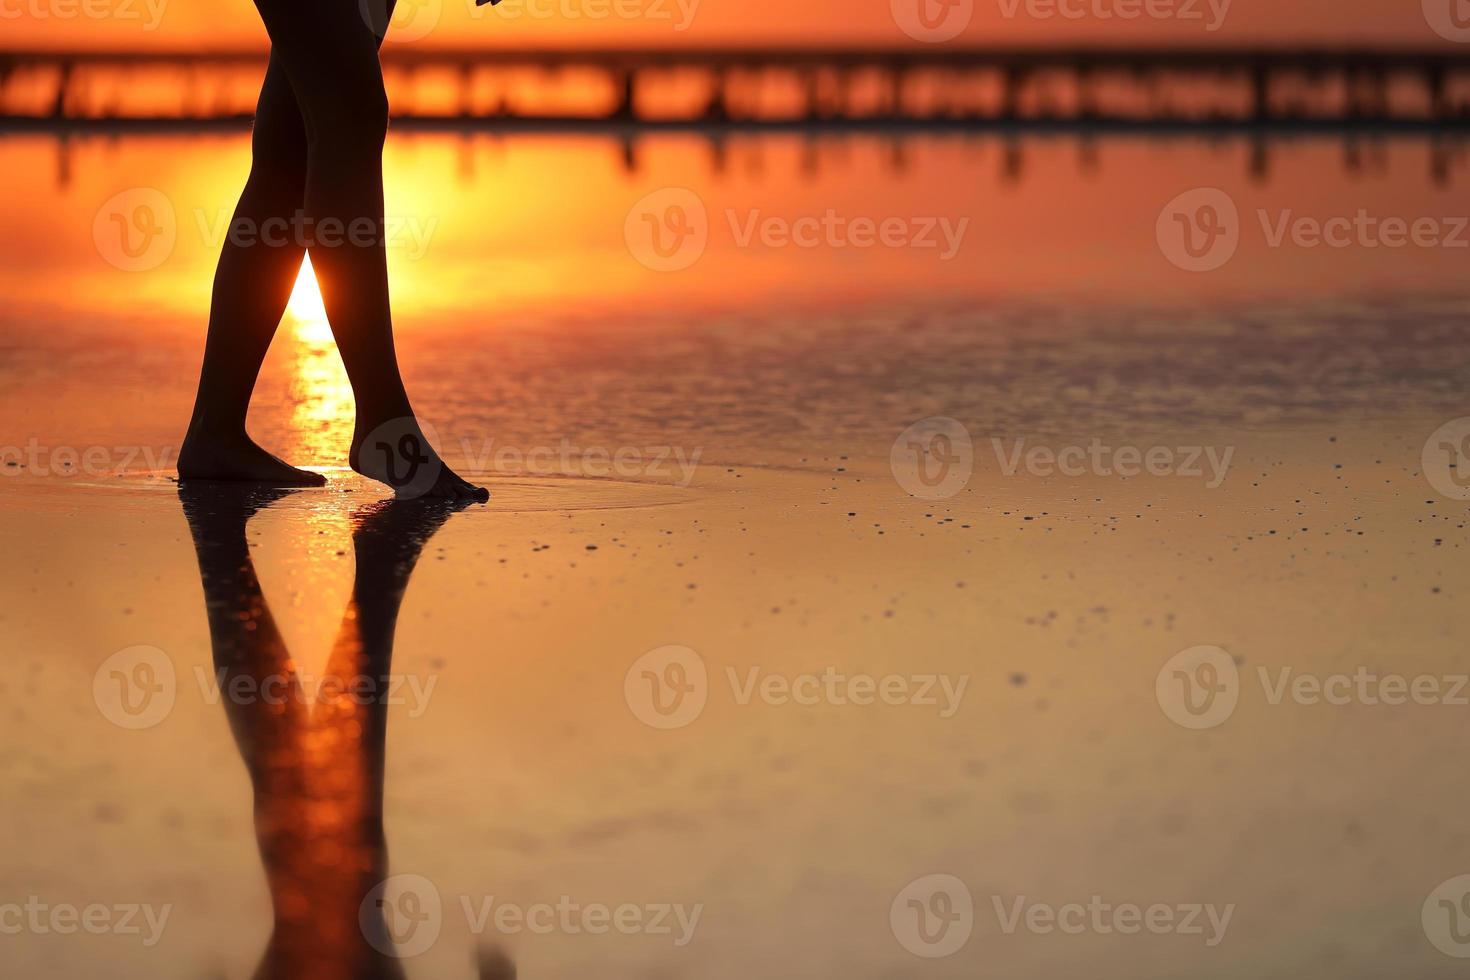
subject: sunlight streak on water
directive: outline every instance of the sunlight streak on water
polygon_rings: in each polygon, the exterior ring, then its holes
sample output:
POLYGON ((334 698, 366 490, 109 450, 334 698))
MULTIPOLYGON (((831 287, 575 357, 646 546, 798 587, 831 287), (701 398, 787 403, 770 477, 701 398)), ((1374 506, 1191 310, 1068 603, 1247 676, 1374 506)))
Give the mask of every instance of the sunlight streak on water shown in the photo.
POLYGON ((286 314, 287 338, 292 350, 290 388, 292 404, 291 431, 296 435, 295 458, 306 465, 339 464, 345 459, 351 438, 355 407, 352 390, 336 348, 309 259, 303 262, 286 314))
POLYGON ((298 339, 315 343, 332 343, 333 337, 309 256, 304 259, 297 277, 287 308, 287 315, 295 320, 296 326, 295 332, 298 339))

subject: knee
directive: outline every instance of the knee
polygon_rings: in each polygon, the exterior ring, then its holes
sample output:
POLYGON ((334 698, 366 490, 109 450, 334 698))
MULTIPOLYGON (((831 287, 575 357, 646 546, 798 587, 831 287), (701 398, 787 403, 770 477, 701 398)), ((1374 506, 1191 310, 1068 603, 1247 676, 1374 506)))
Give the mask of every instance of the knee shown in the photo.
POLYGON ((284 194, 294 194, 299 198, 306 181, 308 150, 305 130, 298 119, 294 127, 272 125, 266 120, 258 119, 252 141, 252 174, 269 182, 284 194))
POLYGON ((308 136, 313 148, 333 152, 339 150, 353 153, 380 152, 385 141, 389 123, 389 106, 386 92, 380 80, 376 85, 362 87, 313 108, 308 123, 308 136))

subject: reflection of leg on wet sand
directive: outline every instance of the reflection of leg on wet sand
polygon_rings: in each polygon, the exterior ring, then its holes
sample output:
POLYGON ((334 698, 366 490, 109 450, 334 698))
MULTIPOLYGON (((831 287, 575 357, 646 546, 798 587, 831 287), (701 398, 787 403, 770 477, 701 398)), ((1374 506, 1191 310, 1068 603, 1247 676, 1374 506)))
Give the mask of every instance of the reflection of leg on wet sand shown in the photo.
MULTIPOLYGON (((229 720, 254 788, 256 833, 273 905, 273 933, 256 975, 263 978, 402 978, 381 910, 359 917, 364 897, 388 874, 382 812, 388 680, 397 612, 424 543, 463 505, 441 500, 385 501, 354 514, 353 537, 357 568, 352 594, 321 681, 304 684, 276 626, 257 579, 245 534, 251 516, 292 491, 221 487, 203 489, 181 486, 180 497, 194 540, 205 597, 215 667, 229 720), (253 692, 251 697, 231 697, 231 690, 253 692)), ((515 968, 504 962, 499 973, 485 974, 481 976, 513 977, 515 968)))

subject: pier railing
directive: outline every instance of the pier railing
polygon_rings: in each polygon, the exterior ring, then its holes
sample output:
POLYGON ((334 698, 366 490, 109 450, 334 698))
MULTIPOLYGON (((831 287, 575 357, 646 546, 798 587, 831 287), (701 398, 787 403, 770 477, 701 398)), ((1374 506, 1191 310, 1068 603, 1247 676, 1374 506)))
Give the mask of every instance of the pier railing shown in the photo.
MULTIPOLYGON (((1205 128, 1470 129, 1470 50, 1338 48, 831 48, 768 47, 515 50, 389 46, 382 57, 398 123, 416 126, 507 129, 640 127, 657 128, 1205 128), (563 79, 572 73, 584 79, 592 97, 560 105, 518 100, 511 79, 563 79), (658 110, 660 90, 692 88, 696 96, 679 111, 658 110), (448 79, 449 99, 427 100, 416 94, 418 78, 448 79), (774 86, 786 93, 775 105, 766 95, 774 86)), ((250 86, 238 79, 264 70, 265 52, 254 50, 187 52, 0 50, 0 129, 162 129, 244 125, 251 116, 250 86), (144 76, 179 96, 173 106, 129 104, 129 90, 144 76)))

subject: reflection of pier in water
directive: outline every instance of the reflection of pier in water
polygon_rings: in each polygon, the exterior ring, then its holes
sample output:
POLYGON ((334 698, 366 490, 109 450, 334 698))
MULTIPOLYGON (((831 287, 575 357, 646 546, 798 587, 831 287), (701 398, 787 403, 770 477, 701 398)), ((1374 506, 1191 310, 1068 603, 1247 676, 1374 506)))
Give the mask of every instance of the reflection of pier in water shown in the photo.
MULTIPOLYGON (((575 50, 446 49, 390 45, 382 55, 398 128, 471 133, 598 132, 622 141, 628 166, 636 166, 636 140, 644 134, 688 130, 707 136, 718 167, 726 138, 743 132, 878 133, 894 139, 894 163, 901 167, 903 138, 907 133, 995 133, 1009 142, 1003 172, 1016 177, 1022 166, 1018 136, 1053 133, 1081 136, 1086 166, 1091 136, 1111 134, 1245 134, 1254 140, 1253 174, 1266 173, 1266 137, 1341 132, 1349 171, 1364 165, 1367 141, 1399 132, 1432 138, 1434 177, 1444 181, 1457 154, 1456 137, 1470 130, 1470 49, 1273 48, 987 49, 966 47, 833 49, 767 48, 575 50)), ((62 136, 241 128, 248 125, 265 54, 259 51, 168 52, 0 51, 0 132, 48 132, 62 136)))

